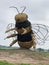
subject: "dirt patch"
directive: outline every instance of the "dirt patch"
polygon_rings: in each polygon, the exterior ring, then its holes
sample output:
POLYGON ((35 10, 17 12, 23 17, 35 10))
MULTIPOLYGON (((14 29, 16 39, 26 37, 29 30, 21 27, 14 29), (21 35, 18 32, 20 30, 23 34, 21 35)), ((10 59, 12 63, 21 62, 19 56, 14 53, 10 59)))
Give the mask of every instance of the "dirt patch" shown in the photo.
POLYGON ((0 61, 7 61, 11 63, 29 63, 33 64, 31 63, 36 64, 43 64, 41 63, 48 64, 49 62, 49 56, 46 56, 43 52, 33 51, 25 49, 15 49, 11 50, 0 50, 0 61))

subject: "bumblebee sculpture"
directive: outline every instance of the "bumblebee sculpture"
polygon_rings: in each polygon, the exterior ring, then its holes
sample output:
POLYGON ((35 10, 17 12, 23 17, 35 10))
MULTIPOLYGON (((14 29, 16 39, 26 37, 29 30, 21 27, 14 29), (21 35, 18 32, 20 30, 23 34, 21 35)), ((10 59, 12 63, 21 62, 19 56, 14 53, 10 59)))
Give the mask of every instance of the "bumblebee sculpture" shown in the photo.
POLYGON ((11 29, 7 30, 6 29, 6 33, 10 31, 13 31, 14 30, 18 32, 18 34, 11 34, 11 35, 6 37, 5 39, 17 36, 17 40, 16 38, 14 41, 13 40, 11 44, 10 42, 10 46, 11 46, 17 42, 18 42, 19 46, 22 48, 27 48, 28 49, 32 47, 33 45, 33 48, 36 48, 36 45, 35 36, 32 30, 31 22, 28 20, 28 15, 25 13, 23 13, 26 7, 25 6, 23 10, 20 14, 17 8, 15 7, 10 7, 12 8, 16 8, 18 12, 18 13, 15 17, 15 27, 11 29))

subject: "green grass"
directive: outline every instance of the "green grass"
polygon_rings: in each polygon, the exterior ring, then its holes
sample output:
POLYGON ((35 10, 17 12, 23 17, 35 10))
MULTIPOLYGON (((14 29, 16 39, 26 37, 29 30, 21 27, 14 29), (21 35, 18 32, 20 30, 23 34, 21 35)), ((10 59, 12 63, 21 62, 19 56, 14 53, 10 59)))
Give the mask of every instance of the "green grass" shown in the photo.
POLYGON ((23 64, 25 63, 19 64, 15 64, 9 63, 5 61, 0 61, 0 65, 49 65, 49 64, 23 64))
POLYGON ((49 56, 49 52, 45 52, 45 55, 48 56, 49 56))
POLYGON ((0 61, 0 65, 14 65, 14 64, 6 62, 7 61, 0 61))
POLYGON ((29 64, 22 64, 24 63, 20 64, 15 64, 9 63, 5 61, 0 61, 0 65, 31 65, 29 64))

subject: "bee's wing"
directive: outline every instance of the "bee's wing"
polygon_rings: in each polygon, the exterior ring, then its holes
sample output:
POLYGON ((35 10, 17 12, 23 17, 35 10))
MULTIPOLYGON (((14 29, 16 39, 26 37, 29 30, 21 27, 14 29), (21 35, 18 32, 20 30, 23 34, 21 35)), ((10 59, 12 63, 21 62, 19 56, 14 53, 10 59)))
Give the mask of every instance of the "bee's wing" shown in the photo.
MULTIPOLYGON (((7 30, 11 29, 15 27, 15 24, 13 23, 9 23, 7 26, 7 30)), ((14 34, 18 33, 14 30, 9 32, 8 31, 8 35, 14 34)), ((13 41, 16 37, 12 37, 13 41)))
POLYGON ((47 41, 49 41, 49 27, 45 25, 41 24, 32 24, 32 29, 34 33, 36 36, 36 43, 41 45, 45 43, 47 41))

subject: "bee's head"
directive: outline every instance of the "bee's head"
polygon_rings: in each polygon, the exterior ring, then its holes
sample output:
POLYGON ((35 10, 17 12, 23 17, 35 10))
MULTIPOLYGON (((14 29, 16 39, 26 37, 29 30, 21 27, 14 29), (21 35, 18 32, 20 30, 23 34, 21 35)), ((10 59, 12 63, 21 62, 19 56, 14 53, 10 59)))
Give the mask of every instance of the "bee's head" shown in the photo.
POLYGON ((16 9, 18 13, 15 17, 15 21, 18 22, 23 22, 27 20, 28 19, 28 15, 25 13, 23 13, 26 8, 25 6, 21 13, 19 11, 17 7, 12 6, 9 8, 15 8, 16 9))
POLYGON ((16 15, 15 18, 16 22, 23 22, 27 20, 28 19, 28 15, 24 13, 20 13, 16 15))

